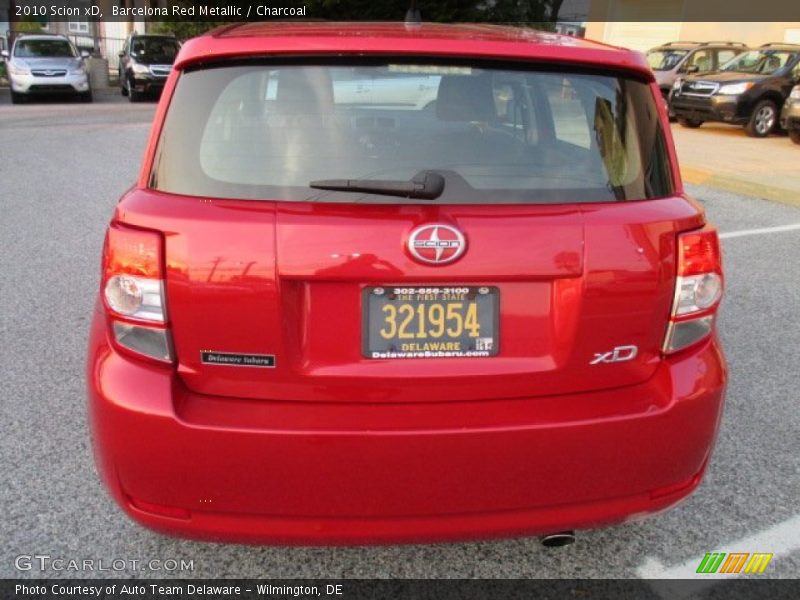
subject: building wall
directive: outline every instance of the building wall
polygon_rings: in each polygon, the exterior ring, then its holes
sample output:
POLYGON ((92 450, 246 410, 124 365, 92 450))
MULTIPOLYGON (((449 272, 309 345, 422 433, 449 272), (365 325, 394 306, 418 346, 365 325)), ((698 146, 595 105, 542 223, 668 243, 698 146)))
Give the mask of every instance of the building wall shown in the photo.
POLYGON ((752 46, 756 46, 770 42, 779 42, 800 43, 800 22, 775 22, 753 23, 740 22, 728 23, 708 23, 686 22, 683 27, 681 39, 691 40, 700 37, 697 41, 712 40, 730 40, 739 41, 752 46))
MULTIPOLYGON (((728 0, 705 0, 701 3, 696 0, 650 0, 646 3, 639 0, 591 0, 586 31, 587 38, 643 51, 669 41, 710 41, 714 40, 737 41, 756 46, 769 42, 779 42, 800 43, 800 22, 704 22, 692 19, 704 18, 712 11, 730 18, 747 16, 736 11, 737 4, 728 0)), ((767 14, 781 14, 777 7, 785 4, 785 0, 757 0, 767 14)))

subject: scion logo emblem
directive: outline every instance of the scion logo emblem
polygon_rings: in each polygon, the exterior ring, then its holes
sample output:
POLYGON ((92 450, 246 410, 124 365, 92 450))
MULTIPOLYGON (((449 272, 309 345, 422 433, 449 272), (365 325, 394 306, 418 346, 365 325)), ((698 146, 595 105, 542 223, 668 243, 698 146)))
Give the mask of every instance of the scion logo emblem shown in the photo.
POLYGON ((432 224, 418 227, 411 232, 408 241, 408 248, 411 255, 420 262, 433 265, 440 265, 453 262, 463 255, 466 249, 466 241, 462 232, 452 226, 441 224, 432 224))

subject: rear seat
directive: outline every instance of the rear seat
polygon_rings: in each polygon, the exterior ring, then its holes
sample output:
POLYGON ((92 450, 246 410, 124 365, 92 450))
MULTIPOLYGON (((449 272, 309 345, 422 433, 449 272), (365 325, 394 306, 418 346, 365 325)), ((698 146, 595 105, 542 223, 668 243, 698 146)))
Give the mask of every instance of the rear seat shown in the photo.
POLYGON ((467 76, 449 75, 441 77, 436 103, 436 115, 439 121, 464 124, 456 131, 443 131, 440 135, 442 146, 454 163, 462 159, 474 162, 476 158, 490 162, 514 160, 525 152, 525 145, 511 133, 499 129, 500 123, 496 110, 490 75, 480 75, 467 76))

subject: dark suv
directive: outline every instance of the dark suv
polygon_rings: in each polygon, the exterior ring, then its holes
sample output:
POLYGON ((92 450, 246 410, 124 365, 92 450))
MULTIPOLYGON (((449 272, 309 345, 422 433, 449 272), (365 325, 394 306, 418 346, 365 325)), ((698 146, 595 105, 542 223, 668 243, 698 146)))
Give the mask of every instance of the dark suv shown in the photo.
POLYGON ((790 93, 793 86, 800 81, 800 45, 779 44, 768 44, 741 54, 714 73, 691 76, 676 80, 670 98, 671 111, 683 126, 694 128, 706 121, 717 121, 744 125, 749 136, 762 137, 769 135, 777 125, 782 105, 790 93))
POLYGON ((122 96, 128 96, 131 102, 135 102, 147 95, 154 96, 160 93, 172 68, 173 63, 177 55, 180 45, 178 39, 171 35, 148 34, 144 35, 135 33, 127 38, 122 50, 119 54, 119 77, 122 96))

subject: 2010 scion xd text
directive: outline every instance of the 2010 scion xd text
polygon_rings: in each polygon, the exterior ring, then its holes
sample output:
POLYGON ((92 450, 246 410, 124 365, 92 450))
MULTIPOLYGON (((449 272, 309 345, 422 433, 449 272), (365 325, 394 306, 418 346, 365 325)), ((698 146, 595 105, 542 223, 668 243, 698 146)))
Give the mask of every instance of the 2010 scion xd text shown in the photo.
POLYGON ((99 471, 114 498, 133 519, 159 531, 206 539, 272 543, 351 544, 447 540, 561 532, 616 523, 669 507, 696 489, 708 464, 722 411, 727 369, 714 326, 724 283, 717 232, 683 190, 663 103, 651 71, 641 55, 596 43, 518 29, 482 26, 251 23, 218 29, 183 45, 163 92, 138 181, 122 198, 108 228, 102 262, 102 278, 88 352, 88 400, 99 471))

